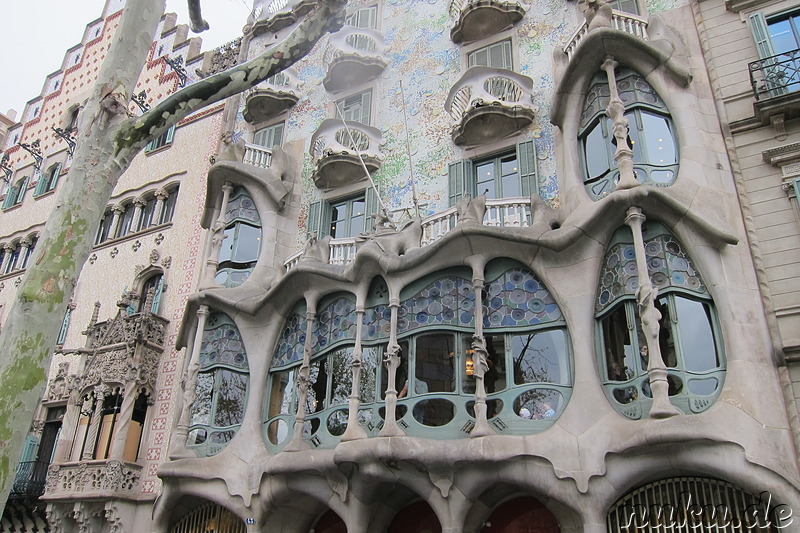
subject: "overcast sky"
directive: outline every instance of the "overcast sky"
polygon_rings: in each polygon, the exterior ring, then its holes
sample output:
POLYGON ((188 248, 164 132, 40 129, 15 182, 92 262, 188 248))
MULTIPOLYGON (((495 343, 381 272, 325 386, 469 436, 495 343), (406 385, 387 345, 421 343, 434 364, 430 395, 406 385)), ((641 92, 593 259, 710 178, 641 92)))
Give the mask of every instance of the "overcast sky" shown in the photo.
MULTIPOLYGON (((0 0, 0 18, 3 22, 0 34, 0 50, 4 51, 0 79, 0 113, 14 108, 19 119, 27 101, 39 95, 46 76, 60 68, 66 49, 80 42, 86 24, 100 17, 105 0, 0 0)), ((210 22, 211 30, 202 33, 203 50, 212 49, 239 36, 252 6, 252 0, 202 0, 204 18, 210 22)), ((188 23, 187 0, 167 0, 167 11, 178 13, 178 23, 188 23)))

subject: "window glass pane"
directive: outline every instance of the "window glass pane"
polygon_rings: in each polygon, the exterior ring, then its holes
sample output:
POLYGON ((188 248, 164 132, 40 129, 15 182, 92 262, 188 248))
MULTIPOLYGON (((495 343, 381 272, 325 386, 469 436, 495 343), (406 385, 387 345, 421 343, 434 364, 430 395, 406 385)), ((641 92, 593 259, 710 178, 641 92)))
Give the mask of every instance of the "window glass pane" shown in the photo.
POLYGON ((496 198, 495 183, 495 160, 492 160, 476 165, 476 194, 479 195, 486 193, 487 198, 496 198))
POLYGON ((520 182, 518 170, 518 164, 516 156, 501 159, 501 184, 502 196, 506 198, 521 196, 520 182))
POLYGON ((240 424, 243 418, 247 388, 247 377, 242 374, 233 372, 226 370, 217 370, 221 373, 217 393, 214 420, 214 425, 220 427, 230 426, 240 424))
POLYGON ((235 242, 234 238, 235 232, 235 225, 234 227, 226 228, 224 231, 224 239, 221 246, 220 251, 219 258, 219 262, 230 261, 232 258, 233 253, 233 249, 235 242))
POLYGON ((163 209, 160 223, 166 223, 171 221, 173 217, 176 203, 177 199, 178 190, 177 188, 170 191, 168 198, 167 198, 163 209))
POLYGON ((489 55, 488 48, 483 48, 471 53, 468 58, 468 67, 477 66, 489 66, 489 55))
POLYGON ((672 332, 672 322, 671 311, 666 297, 661 297, 656 302, 655 307, 661 314, 659 337, 659 345, 662 358, 666 366, 674 369, 678 364, 677 360, 676 341, 675 337, 672 332))
POLYGON ((415 377, 414 394, 421 394, 432 392, 454 392, 455 388, 454 359, 454 336, 450 334, 434 334, 422 336, 416 339, 415 368, 415 377))
POLYGON ((703 303, 676 296, 674 298, 676 310, 678 317, 678 326, 680 333, 680 343, 686 370, 693 371, 704 371, 719 367, 719 362, 711 324, 710 311, 708 304, 703 303))
POLYGON ((539 382, 569 384, 569 378, 567 364, 567 347, 565 331, 559 330, 554 330, 520 335, 514 335, 510 338, 514 370, 514 378, 516 384, 539 382))
MULTIPOLYGON (((641 140, 642 128, 642 124, 639 120, 640 115, 642 114, 631 112, 625 114, 625 116, 628 120, 629 131, 628 136, 628 142, 633 150, 633 159, 634 163, 646 163, 650 161, 645 160, 642 152, 643 148, 641 140)), ((616 167, 616 161, 611 165, 616 167)), ((616 144, 614 144, 615 150, 616 148, 616 144)), ((608 128, 611 132, 611 127, 608 128)))
POLYGON ((199 373, 196 388, 196 398, 192 405, 191 412, 191 420, 190 425, 201 424, 209 424, 212 404, 213 384, 213 373, 199 373))
POLYGON ((311 363, 309 376, 311 385, 308 389, 307 396, 307 412, 313 413, 321 411, 325 408, 328 378, 327 373, 327 366, 323 360, 318 360, 311 363))
POLYGON ((280 414, 284 414, 288 415, 294 413, 293 404, 295 393, 295 370, 288 370, 272 374, 272 383, 270 391, 269 411, 268 416, 270 419, 280 414))
POLYGON ((635 14, 639 13, 637 4, 636 0, 614 0, 611 4, 613 9, 630 13, 635 14))
POLYGON ((669 165, 677 162, 675 145, 672 133, 666 118, 646 113, 641 113, 643 128, 643 133, 646 137, 647 158, 645 162, 657 165, 669 165))
POLYGON ((367 347, 363 349, 362 358, 362 365, 360 383, 360 399, 361 403, 371 403, 375 401, 376 391, 376 372, 381 356, 382 350, 378 347, 367 347))
POLYGON ((328 356, 327 362, 330 366, 330 372, 332 380, 331 394, 329 406, 347 404, 349 396, 352 391, 352 374, 350 366, 352 359, 352 348, 350 347, 337 350, 328 356))
MULTIPOLYGON (((488 356, 487 362, 490 369, 484 374, 484 386, 487 394, 501 391, 505 389, 506 374, 505 355, 505 335, 486 335, 485 337, 488 356)), ((465 363, 460 371, 462 374, 462 392, 470 394, 475 393, 475 379, 474 374, 468 376, 465 363)), ((471 349, 471 336, 463 336, 464 353, 471 349)), ((472 354, 473 364, 477 366, 477 361, 472 354)))
POLYGON ((351 213, 350 228, 348 234, 350 238, 356 236, 364 231, 365 209, 365 201, 362 199, 352 201, 351 206, 351 213))
POLYGON ((790 19, 785 19, 778 21, 769 21, 768 26, 771 41, 776 54, 788 52, 798 48, 798 44, 791 27, 790 19))
POLYGON ((603 319, 601 323, 606 362, 608 380, 615 381, 625 381, 635 376, 636 369, 635 356, 636 351, 634 345, 631 341, 627 322, 625 304, 615 308, 611 313, 603 319))
POLYGON ((599 121, 585 138, 584 145, 584 154, 586 162, 588 178, 591 179, 596 178, 606 173, 610 169, 607 142, 603 135, 603 128, 599 121))
POLYGON ((244 224, 237 224, 238 233, 235 245, 236 251, 233 260, 237 262, 252 262, 257 260, 259 255, 261 233, 261 229, 244 224))

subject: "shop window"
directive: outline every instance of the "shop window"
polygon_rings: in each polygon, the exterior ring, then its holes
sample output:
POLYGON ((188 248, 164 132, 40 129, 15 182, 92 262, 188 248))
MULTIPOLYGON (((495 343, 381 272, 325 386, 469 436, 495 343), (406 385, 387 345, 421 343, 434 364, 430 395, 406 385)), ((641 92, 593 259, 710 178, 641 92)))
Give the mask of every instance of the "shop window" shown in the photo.
POLYGON ((282 145, 285 124, 282 122, 258 130, 254 134, 253 139, 253 143, 257 145, 269 148, 282 145))
MULTIPOLYGON (((649 222, 645 233, 648 270, 652 283, 660 292, 654 305, 661 315, 658 343, 668 374, 670 401, 685 414, 700 412, 711 406, 721 390, 724 377, 724 361, 714 308, 706 287, 697 269, 680 244, 659 224, 649 222)), ((640 418, 648 412, 652 397, 648 375, 649 349, 642 329, 635 295, 638 284, 638 276, 630 231, 625 228, 617 232, 607 252, 596 305, 602 358, 602 380, 607 395, 614 408, 630 418, 640 418)))
POLYGON ((242 339, 238 329, 231 319, 223 313, 213 313, 208 317, 202 338, 199 358, 200 370, 196 386, 196 398, 191 406, 190 417, 190 428, 187 445, 196 449, 199 455, 213 455, 219 452, 234 436, 243 420, 249 380, 249 370, 247 357, 242 339))
POLYGON ((171 144, 174 140, 175 126, 173 125, 165 132, 151 140, 145 147, 145 153, 152 152, 160 149, 171 144))
POLYGON ((468 67, 479 66, 494 68, 499 69, 513 70, 512 47, 510 38, 509 39, 480 48, 468 54, 467 59, 468 67))
POLYGON ((350 121, 358 122, 365 125, 371 125, 371 109, 372 91, 368 90, 358 94, 350 96, 336 102, 336 118, 343 119, 350 121))
POLYGON ((535 145, 533 141, 525 141, 517 145, 515 150, 504 152, 485 158, 473 160, 463 160, 449 165, 449 202, 452 207, 467 193, 473 198, 484 193, 490 199, 521 197, 527 197, 538 192, 535 145))
POLYGON ((225 287, 232 287, 240 285, 247 279, 255 266, 259 256, 262 235, 261 222, 258 212, 252 199, 243 187, 236 187, 233 191, 226 208, 226 227, 224 231, 225 236, 219 254, 219 263, 216 276, 216 282, 225 287))
MULTIPOLYGON (((678 146, 674 127, 665 104, 644 78, 629 70, 623 68, 616 77, 619 94, 625 106, 629 129, 628 142, 633 151, 634 174, 637 180, 645 185, 668 186, 675 182, 678 168, 678 146)), ((613 121, 606 116, 606 108, 611 96, 606 73, 598 73, 593 80, 588 92, 581 118, 579 140, 585 187, 590 196, 597 200, 613 191, 619 178, 619 171, 614 156, 616 149, 616 141, 613 134, 613 121)))
POLYGON ((377 5, 371 6, 359 9, 345 18, 345 25, 366 29, 375 29, 377 26, 377 5))

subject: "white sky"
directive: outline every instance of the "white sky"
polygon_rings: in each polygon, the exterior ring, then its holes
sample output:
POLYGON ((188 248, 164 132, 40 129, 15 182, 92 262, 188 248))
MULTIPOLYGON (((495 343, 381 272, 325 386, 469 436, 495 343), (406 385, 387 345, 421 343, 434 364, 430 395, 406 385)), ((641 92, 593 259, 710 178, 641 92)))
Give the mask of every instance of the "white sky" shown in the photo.
MULTIPOLYGON (((79 43, 86 25, 100 17, 105 0, 0 0, 0 18, 3 22, 0 34, 0 50, 3 50, 2 71, 0 78, 0 113, 15 108, 18 120, 27 101, 39 95, 46 76, 60 68, 65 51, 70 47, 79 43)), ((239 36, 252 7, 252 0, 201 0, 204 18, 210 23, 211 29, 199 35, 203 40, 203 50, 212 49, 239 36)), ((187 0, 167 0, 167 12, 178 13, 178 23, 188 23, 187 0)))

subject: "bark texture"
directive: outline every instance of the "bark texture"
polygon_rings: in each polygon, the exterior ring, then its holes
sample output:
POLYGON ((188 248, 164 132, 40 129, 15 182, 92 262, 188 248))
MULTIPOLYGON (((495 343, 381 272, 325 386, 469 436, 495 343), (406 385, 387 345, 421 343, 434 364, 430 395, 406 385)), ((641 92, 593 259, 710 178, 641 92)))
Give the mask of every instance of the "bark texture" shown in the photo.
POLYGON ((346 0, 321 0, 284 40, 249 62, 191 85, 176 93, 141 117, 127 117, 127 107, 153 41, 159 21, 164 12, 165 0, 137 0, 128 2, 116 35, 99 74, 97 83, 81 117, 77 150, 69 173, 62 182, 56 203, 41 234, 35 257, 29 266, 10 309, 0 339, 0 481, 3 504, 7 500, 25 438, 30 428, 34 413, 45 387, 50 360, 64 314, 82 267, 91 252, 94 236, 118 179, 145 144, 191 113, 241 92, 289 66, 305 55, 325 33, 341 28, 346 0))

